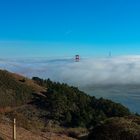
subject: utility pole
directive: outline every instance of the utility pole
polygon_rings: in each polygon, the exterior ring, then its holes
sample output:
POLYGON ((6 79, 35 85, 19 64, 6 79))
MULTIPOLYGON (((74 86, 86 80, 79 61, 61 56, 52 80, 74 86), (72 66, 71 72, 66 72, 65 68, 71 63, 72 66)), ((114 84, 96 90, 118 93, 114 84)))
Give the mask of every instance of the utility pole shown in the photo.
POLYGON ((16 119, 14 117, 13 122, 13 140, 16 140, 16 119))

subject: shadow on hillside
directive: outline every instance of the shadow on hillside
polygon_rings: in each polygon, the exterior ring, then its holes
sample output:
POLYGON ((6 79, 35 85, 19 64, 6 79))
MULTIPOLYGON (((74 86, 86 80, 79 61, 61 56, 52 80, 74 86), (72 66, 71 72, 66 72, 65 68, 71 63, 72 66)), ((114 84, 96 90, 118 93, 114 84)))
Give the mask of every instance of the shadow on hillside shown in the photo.
POLYGON ((88 135, 84 136, 82 136, 77 139, 79 140, 88 140, 88 135))

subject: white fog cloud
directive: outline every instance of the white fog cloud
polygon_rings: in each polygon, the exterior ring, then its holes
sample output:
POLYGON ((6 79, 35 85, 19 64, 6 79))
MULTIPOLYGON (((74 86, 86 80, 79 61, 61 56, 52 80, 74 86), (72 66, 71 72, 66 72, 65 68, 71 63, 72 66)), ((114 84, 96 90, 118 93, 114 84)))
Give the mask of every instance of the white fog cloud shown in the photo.
POLYGON ((74 60, 72 59, 55 60, 39 59, 35 59, 13 60, 0 60, 0 67, 1 69, 5 69, 22 74, 29 77, 36 76, 43 78, 49 78, 53 80, 62 82, 66 82, 72 85, 79 86, 84 86, 98 84, 140 84, 140 56, 119 56, 121 57, 103 58, 93 58, 83 59, 82 58, 80 62, 74 62, 74 60))

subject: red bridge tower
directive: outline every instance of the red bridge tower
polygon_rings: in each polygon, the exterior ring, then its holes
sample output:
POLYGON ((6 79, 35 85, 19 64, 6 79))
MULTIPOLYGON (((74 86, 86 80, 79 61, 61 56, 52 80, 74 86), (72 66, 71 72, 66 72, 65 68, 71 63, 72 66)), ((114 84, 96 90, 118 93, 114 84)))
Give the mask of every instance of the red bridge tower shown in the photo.
POLYGON ((75 61, 78 62, 80 61, 80 56, 79 55, 75 55, 75 61))

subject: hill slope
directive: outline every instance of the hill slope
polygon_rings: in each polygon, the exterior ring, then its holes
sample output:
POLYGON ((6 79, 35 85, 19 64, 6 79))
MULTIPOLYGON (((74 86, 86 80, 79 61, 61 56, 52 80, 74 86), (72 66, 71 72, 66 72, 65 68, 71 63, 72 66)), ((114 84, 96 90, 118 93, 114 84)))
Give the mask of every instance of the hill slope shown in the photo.
POLYGON ((97 140, 140 140, 140 117, 132 116, 128 116, 130 117, 125 117, 117 118, 119 117, 113 118, 108 119, 101 124, 95 127, 92 132, 89 136, 89 140, 94 140, 92 139, 97 140))
MULTIPOLYGON (((17 127, 17 139, 20 140, 47 140, 51 139, 52 140, 76 140, 73 138, 68 137, 65 135, 61 134, 57 134, 48 132, 47 133, 43 132, 45 133, 41 132, 33 132, 28 130, 21 127, 17 127)), ((7 124, 3 123, 0 123, 0 140, 11 140, 12 138, 12 125, 7 124)))
POLYGON ((102 99, 104 98, 97 99, 94 97, 86 94, 75 87, 72 87, 68 85, 63 83, 53 82, 49 79, 45 80, 35 77, 32 80, 19 75, 0 70, 0 113, 5 112, 4 114, 0 114, 2 117, 11 118, 16 117, 17 121, 17 126, 31 131, 35 131, 41 133, 48 133, 51 128, 51 132, 64 133, 71 136, 75 137, 81 134, 86 132, 90 129, 94 128, 99 124, 109 118, 114 117, 123 117, 127 116, 131 114, 128 108, 125 107, 118 103, 115 103, 110 100, 102 99), (75 131, 75 127, 79 131, 77 132, 75 131), (11 109, 5 109, 9 107, 11 109))
POLYGON ((43 90, 43 88, 36 84, 31 80, 22 76, 12 73, 11 73, 7 71, 0 70, 0 108, 11 107, 18 106, 28 102, 32 97, 32 93, 35 92, 37 93, 43 90))
POLYGON ((35 128, 36 126, 41 129, 46 130, 50 121, 52 126, 71 127, 76 127, 91 128, 100 122, 110 117, 120 117, 125 116, 130 114, 129 110, 125 107, 120 104, 112 102, 111 100, 106 100, 102 98, 98 99, 95 98, 85 94, 84 92, 80 91, 75 87, 71 87, 66 84, 62 84, 50 81, 49 79, 45 80, 35 77, 32 79, 39 85, 47 88, 47 92, 42 92, 42 95, 37 94, 33 94, 32 102, 21 108, 19 108, 14 112, 16 113, 11 112, 9 116, 12 116, 12 114, 17 115, 15 116, 21 120, 21 118, 25 120, 25 125, 28 121, 31 122, 35 122, 33 123, 29 123, 35 128))

